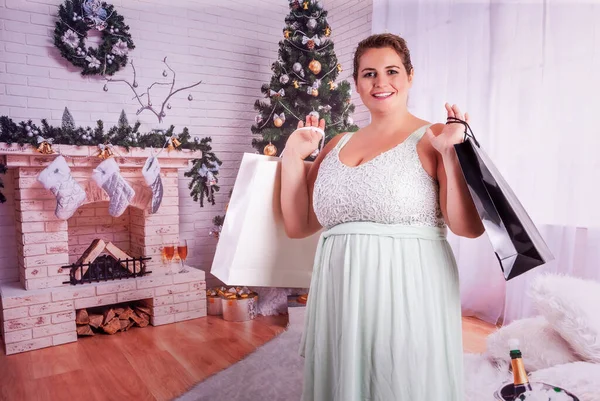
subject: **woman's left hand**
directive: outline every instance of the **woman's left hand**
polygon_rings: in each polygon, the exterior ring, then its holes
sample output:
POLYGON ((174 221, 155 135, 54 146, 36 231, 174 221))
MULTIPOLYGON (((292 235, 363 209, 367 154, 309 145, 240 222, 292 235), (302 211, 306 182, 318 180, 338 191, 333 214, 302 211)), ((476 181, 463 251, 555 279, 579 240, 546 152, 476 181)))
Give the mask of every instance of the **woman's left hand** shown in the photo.
MULTIPOLYGON (((439 135, 436 136, 430 128, 427 129, 426 133, 433 147, 440 153, 444 155, 454 151, 454 145, 464 142, 465 125, 458 123, 453 123, 451 124, 445 124, 439 135)), ((458 106, 446 103, 445 106, 448 117, 454 117, 460 119, 469 123, 469 117, 468 113, 462 113, 458 106)))

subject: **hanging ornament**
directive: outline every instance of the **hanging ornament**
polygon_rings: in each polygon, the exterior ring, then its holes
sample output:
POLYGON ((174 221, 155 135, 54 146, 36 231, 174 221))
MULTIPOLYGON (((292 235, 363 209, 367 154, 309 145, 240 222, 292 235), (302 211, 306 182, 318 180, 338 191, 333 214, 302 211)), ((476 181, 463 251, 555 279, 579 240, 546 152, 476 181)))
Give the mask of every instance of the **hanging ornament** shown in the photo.
POLYGON ((108 87, 106 83, 103 88, 103 89, 106 93, 108 91, 108 87))
POLYGON ((317 121, 318 120, 320 116, 318 112, 317 111, 313 111, 309 113, 309 116, 313 116, 316 117, 317 121))
POLYGON ((277 150, 276 146, 271 143, 270 143, 264 147, 263 151, 264 155, 270 156, 274 156, 277 154, 277 150))
POLYGON ((337 88, 337 84, 332 80, 331 80, 328 82, 330 90, 333 90, 337 88))
POLYGON ((306 10, 308 9, 309 2, 307 1, 306 0, 303 4, 303 9, 306 10))
POLYGON ((299 87, 300 86, 298 81, 296 80, 294 80, 293 83, 294 88, 298 89, 299 87))
POLYGON ((189 94, 187 99, 189 100, 187 101, 192 101, 193 99, 193 98, 192 94, 189 94))
POLYGON ((318 89, 316 88, 311 88, 311 94, 313 97, 317 97, 319 94, 318 89))
POLYGON ((165 70, 164 69, 162 73, 163 77, 167 77, 168 75, 167 71, 165 70))
POLYGON ((321 64, 320 62, 316 60, 312 60, 309 64, 309 66, 308 67, 311 72, 316 75, 320 73, 321 71, 321 64))
POLYGON ((136 88, 140 85, 136 82, 138 81, 134 81, 133 83, 133 87, 136 88))
POLYGON ((271 89, 270 88, 269 93, 270 97, 275 97, 275 98, 279 97, 283 97, 285 96, 285 92, 283 88, 278 91, 275 91, 271 89))
POLYGON ((54 152, 52 148, 52 144, 54 140, 54 138, 52 138, 46 139, 41 136, 37 136, 37 145, 38 143, 37 151, 43 154, 53 154, 54 152))
POLYGON ((337 67, 336 65, 338 72, 342 72, 342 66, 341 64, 337 64, 337 67))
POLYGON ((208 171, 206 176, 207 178, 207 183, 209 186, 213 186, 217 184, 217 180, 213 173, 210 171, 208 171))
POLYGON ((308 46, 306 47, 310 50, 314 49, 315 45, 319 45, 321 44, 321 40, 316 34, 312 37, 307 37, 309 36, 304 35, 302 39, 302 44, 308 46))
POLYGON ((315 18, 310 18, 307 23, 307 27, 312 30, 313 28, 314 30, 317 25, 317 22, 315 18))
POLYGON ((218 182, 217 177, 216 179, 215 173, 219 173, 219 164, 216 162, 209 162, 210 167, 207 167, 204 163, 198 171, 198 174, 202 177, 206 177, 207 183, 209 186, 213 186, 217 184, 218 182))
POLYGON ((171 103, 167 104, 166 108, 167 106, 167 109, 171 109, 173 107, 169 104, 171 103))
POLYGON ((354 123, 354 121, 352 117, 348 116, 346 119, 347 124, 349 125, 353 125, 354 123))
POLYGON ((326 113, 330 111, 331 111, 332 107, 330 105, 327 105, 323 106, 319 106, 318 109, 321 110, 325 111, 326 113))
POLYGON ((278 128, 282 126, 284 124, 285 120, 285 115, 283 112, 279 115, 275 114, 273 117, 274 125, 278 128))
POLYGON ((287 39, 289 39, 291 32, 291 31, 286 29, 285 31, 284 29, 284 37, 287 39))
POLYGON ((289 81, 289 76, 287 74, 283 74, 282 76, 281 74, 280 80, 279 78, 281 84, 284 85, 286 85, 289 81))
POLYGON ((297 73, 300 73, 298 72, 302 71, 302 66, 299 62, 295 62, 292 67, 293 71, 297 73))
POLYGON ((328 25, 325 29, 324 34, 327 37, 329 37, 331 33, 331 29, 328 25))
POLYGON ((255 121, 256 125, 258 125, 262 123, 263 122, 263 118, 260 114, 255 116, 255 121))
POLYGON ((100 144, 99 143, 98 148, 99 153, 97 155, 100 159, 105 160, 109 158, 114 154, 112 150, 112 144, 100 144))
POLYGON ((292 8, 293 10, 297 10, 300 6, 299 0, 293 0, 292 4, 292 8))

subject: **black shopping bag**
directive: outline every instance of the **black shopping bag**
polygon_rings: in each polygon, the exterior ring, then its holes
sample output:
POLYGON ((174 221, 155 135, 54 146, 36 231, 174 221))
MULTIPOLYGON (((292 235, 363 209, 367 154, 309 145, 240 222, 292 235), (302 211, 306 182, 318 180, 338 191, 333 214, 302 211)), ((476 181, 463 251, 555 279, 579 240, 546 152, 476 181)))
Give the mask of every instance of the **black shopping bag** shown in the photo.
POLYGON ((456 120, 448 122, 464 123, 465 127, 465 141, 454 146, 462 172, 473 200, 504 274, 505 280, 510 280, 534 268, 554 259, 550 251, 535 225, 514 193, 490 159, 480 146, 473 134, 466 131, 471 129, 465 121, 456 120))

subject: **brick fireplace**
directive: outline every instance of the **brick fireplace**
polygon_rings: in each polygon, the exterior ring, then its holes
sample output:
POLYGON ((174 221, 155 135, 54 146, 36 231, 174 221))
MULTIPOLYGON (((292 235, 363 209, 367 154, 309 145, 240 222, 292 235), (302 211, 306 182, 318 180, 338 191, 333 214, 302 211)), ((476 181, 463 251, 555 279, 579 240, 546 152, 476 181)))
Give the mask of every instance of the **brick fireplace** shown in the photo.
POLYGON ((17 260, 20 282, 0 284, 0 313, 3 339, 7 355, 77 341, 75 311, 82 308, 114 304, 127 301, 144 300, 152 308, 151 325, 159 325, 206 316, 205 280, 204 271, 188 267, 188 272, 169 275, 161 257, 162 243, 176 241, 179 235, 179 169, 187 168, 190 159, 201 157, 200 152, 181 151, 163 152, 159 157, 164 193, 161 207, 155 215, 150 213, 151 190, 144 181, 141 170, 151 150, 116 148, 115 157, 124 178, 137 193, 124 214, 116 218, 108 214, 108 195, 91 180, 92 171, 100 162, 96 147, 54 146, 66 159, 73 176, 85 190, 87 200, 66 222, 55 217, 56 198, 37 181, 37 176, 56 156, 41 155, 29 147, 23 148, 0 143, 0 158, 14 173, 14 193, 6 193, 6 197, 13 197, 17 232, 17 260), (64 268, 79 258, 95 239, 111 242, 132 257, 151 257, 146 263, 150 275, 113 281, 75 285, 65 284, 69 279, 69 268, 64 268))

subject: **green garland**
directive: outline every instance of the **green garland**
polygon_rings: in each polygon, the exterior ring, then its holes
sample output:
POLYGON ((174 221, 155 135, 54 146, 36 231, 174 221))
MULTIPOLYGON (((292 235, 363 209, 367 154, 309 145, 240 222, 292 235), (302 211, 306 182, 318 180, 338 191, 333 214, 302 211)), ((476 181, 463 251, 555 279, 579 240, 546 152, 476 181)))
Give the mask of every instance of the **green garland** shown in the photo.
POLYGON ((124 18, 115 11, 113 6, 99 0, 67 0, 59 7, 58 18, 55 24, 54 37, 54 43, 63 57, 76 67, 82 68, 82 75, 112 75, 127 64, 127 56, 129 51, 135 48, 128 26, 124 24, 124 18), (85 47, 85 40, 90 29, 96 29, 102 33, 102 42, 98 48, 85 47))
MULTIPOLYGON (((2 163, 0 163, 0 174, 5 174, 7 170, 5 165, 2 163)), ((6 202, 6 198, 0 190, 0 203, 4 203, 6 202)), ((0 189, 5 187, 4 186, 2 179, 0 177, 0 189)))
MULTIPOLYGON (((191 177, 190 187, 190 196, 203 207, 205 198, 210 204, 215 205, 215 194, 221 188, 217 184, 217 178, 222 162, 216 156, 212 150, 210 137, 192 139, 187 126, 180 134, 175 135, 173 125, 166 131, 154 130, 147 133, 139 132, 140 123, 136 122, 132 128, 126 121, 120 121, 119 126, 114 126, 105 133, 103 121, 98 120, 96 128, 86 127, 71 128, 71 124, 67 124, 63 127, 56 127, 49 125, 45 119, 41 121, 41 126, 34 125, 31 120, 23 121, 18 124, 6 116, 0 116, 0 141, 21 146, 30 145, 37 149, 39 138, 50 141, 54 145, 95 146, 99 144, 111 144, 115 146, 121 146, 127 149, 139 147, 143 149, 148 147, 163 148, 170 137, 177 138, 181 145, 175 149, 201 150, 203 156, 199 159, 192 159, 192 169, 185 173, 185 177, 191 177)), ((0 165, 0 173, 4 166, 0 165)), ((0 199, 5 197, 0 193, 0 199)))

